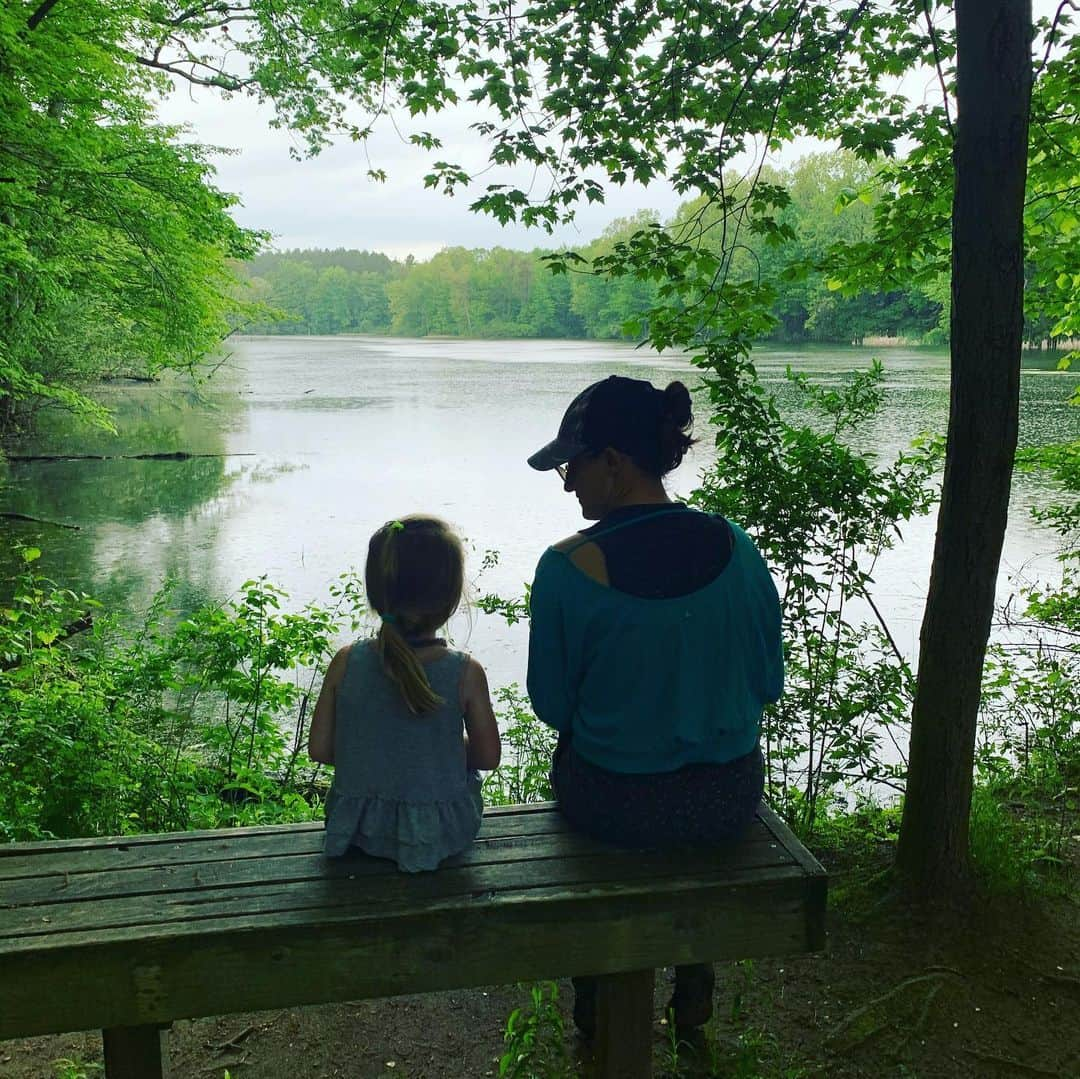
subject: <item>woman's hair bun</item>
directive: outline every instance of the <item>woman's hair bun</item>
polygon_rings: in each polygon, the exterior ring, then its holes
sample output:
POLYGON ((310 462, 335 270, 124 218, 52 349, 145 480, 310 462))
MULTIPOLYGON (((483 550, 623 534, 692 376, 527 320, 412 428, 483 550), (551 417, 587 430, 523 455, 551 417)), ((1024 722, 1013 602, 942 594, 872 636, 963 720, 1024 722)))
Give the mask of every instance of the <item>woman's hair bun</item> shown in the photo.
POLYGON ((687 451, 695 442, 690 433, 692 426, 691 398, 687 387, 680 381, 672 381, 662 392, 661 416, 658 433, 658 459, 652 473, 661 477, 679 465, 687 451))
POLYGON ((669 383, 663 391, 663 415, 681 429, 689 427, 692 417, 691 398, 687 388, 680 380, 669 383))

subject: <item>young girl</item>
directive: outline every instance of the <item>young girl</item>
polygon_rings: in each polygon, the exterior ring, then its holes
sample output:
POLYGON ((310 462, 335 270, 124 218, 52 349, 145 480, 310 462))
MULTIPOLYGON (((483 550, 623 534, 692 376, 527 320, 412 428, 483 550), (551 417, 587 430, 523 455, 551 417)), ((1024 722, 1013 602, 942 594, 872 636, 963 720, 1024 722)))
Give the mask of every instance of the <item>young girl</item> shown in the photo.
POLYGON ((448 648, 445 640, 435 635, 458 607, 463 589, 463 550, 459 539, 440 519, 417 515, 384 524, 370 540, 365 570, 368 601, 382 620, 377 636, 342 648, 331 662, 315 709, 308 741, 312 760, 335 765, 335 777, 327 800, 325 854, 335 857, 356 846, 371 855, 392 859, 407 872, 435 869, 442 860, 467 848, 476 836, 483 815, 478 769, 491 770, 500 763, 500 739, 483 668, 467 654, 448 648))

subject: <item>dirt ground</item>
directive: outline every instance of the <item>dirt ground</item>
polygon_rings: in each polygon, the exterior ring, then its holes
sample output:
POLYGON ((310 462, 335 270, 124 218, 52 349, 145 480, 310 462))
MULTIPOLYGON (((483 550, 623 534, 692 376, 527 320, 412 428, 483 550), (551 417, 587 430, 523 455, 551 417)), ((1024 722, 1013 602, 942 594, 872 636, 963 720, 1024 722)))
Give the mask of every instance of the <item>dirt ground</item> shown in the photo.
MULTIPOLYGON (((830 912, 828 951, 823 955, 719 965, 715 1016, 702 1043, 673 1051, 660 1016, 670 992, 669 971, 657 973, 655 1041, 656 1075, 853 1079, 901 1076, 995 1079, 1036 1076, 1080 1078, 1080 888, 1060 897, 981 899, 964 919, 933 923, 893 902, 844 904, 830 912)), ((171 1037, 173 1079, 223 1079, 227 1068, 233 1079, 310 1079, 388 1077, 451 1079, 497 1076, 507 1014, 528 1002, 527 991, 513 986, 177 1022, 171 1037)), ((100 1074, 101 1036, 89 1033, 0 1043, 0 1075, 6 1079, 73 1079, 100 1074), (66 1072, 57 1062, 67 1059, 83 1066, 66 1072)), ((588 1074, 588 1048, 574 1036, 568 1013, 570 986, 560 983, 568 1046, 580 1074, 588 1074)), ((834 890, 840 893, 844 872, 830 867, 834 890)))

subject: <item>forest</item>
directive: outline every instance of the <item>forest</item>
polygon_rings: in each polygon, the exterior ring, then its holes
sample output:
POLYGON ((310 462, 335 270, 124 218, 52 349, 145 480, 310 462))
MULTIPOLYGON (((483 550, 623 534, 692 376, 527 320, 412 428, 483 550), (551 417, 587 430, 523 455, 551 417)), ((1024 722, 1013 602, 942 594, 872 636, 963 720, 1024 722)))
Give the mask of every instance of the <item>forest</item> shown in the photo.
MULTIPOLYGON (((642 340, 647 332, 639 316, 656 302, 659 282, 631 278, 613 279, 589 272, 587 266, 648 225, 660 223, 653 214, 643 213, 612 222, 599 238, 574 252, 585 261, 572 274, 552 276, 544 248, 532 251, 447 249, 424 261, 393 261, 383 255, 360 251, 287 251, 261 254, 238 269, 248 286, 240 295, 261 302, 276 316, 243 325, 245 333, 322 334, 351 333, 502 338, 534 337, 642 340)), ((843 151, 808 156, 786 171, 765 170, 762 177, 784 189, 791 199, 780 216, 795 236, 779 253, 759 237, 748 237, 733 272, 775 281, 776 294, 771 309, 775 324, 763 340, 860 344, 868 337, 904 339, 914 343, 941 344, 948 340, 948 282, 944 275, 922 287, 863 292, 848 296, 829 286, 825 272, 814 268, 834 242, 866 240, 872 234, 878 167, 843 151), (807 267, 802 275, 789 272, 795 266, 807 267)), ((687 201, 664 227, 673 228, 694 216, 701 207, 687 201)), ((1041 345, 1050 323, 1029 321, 1028 341, 1041 345)))

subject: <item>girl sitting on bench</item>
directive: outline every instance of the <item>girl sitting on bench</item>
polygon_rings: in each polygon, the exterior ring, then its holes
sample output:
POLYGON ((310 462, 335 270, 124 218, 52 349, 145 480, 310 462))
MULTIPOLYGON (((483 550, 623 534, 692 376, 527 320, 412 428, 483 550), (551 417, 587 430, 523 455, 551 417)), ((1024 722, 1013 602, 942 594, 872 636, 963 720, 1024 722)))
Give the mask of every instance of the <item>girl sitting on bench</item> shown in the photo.
POLYGON ((326 808, 325 854, 338 857, 353 848, 394 861, 404 872, 431 870, 472 844, 482 819, 479 769, 494 769, 500 761, 500 739, 483 667, 468 654, 451 649, 437 633, 459 606, 463 585, 462 543, 441 519, 414 515, 383 525, 370 540, 365 571, 367 597, 382 621, 376 637, 343 647, 331 661, 316 706, 308 739, 311 759, 336 766, 326 808))

